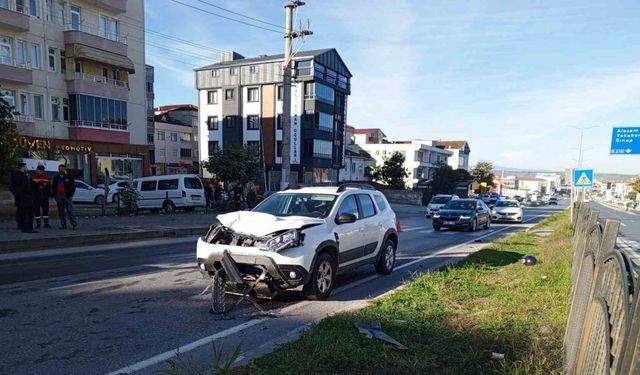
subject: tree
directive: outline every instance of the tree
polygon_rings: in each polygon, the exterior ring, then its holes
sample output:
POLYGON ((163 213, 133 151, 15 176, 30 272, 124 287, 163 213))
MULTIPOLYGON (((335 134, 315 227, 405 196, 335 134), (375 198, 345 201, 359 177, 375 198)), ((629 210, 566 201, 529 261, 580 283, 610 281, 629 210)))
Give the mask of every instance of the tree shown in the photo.
POLYGON ((410 175, 404 166, 405 158, 400 152, 396 152, 387 158, 385 156, 383 165, 375 167, 372 174, 373 179, 381 182, 387 185, 391 189, 395 189, 402 190, 406 188, 406 183, 405 179, 410 175))
POLYGON ((423 197, 423 203, 430 201, 431 197, 438 194, 454 194, 456 186, 460 182, 473 180, 473 177, 465 169, 457 169, 455 170, 450 166, 446 164, 441 164, 435 171, 429 189, 425 190, 423 197))
POLYGON ((636 178, 631 185, 632 190, 640 194, 640 178, 636 178))
POLYGON ((0 183, 7 183, 10 173, 16 170, 19 161, 19 157, 15 140, 20 134, 16 126, 12 121, 13 113, 13 107, 0 96, 0 183))
POLYGON ((222 181, 227 182, 239 182, 243 183, 252 182, 258 183, 262 182, 264 172, 259 151, 251 147, 239 145, 231 145, 221 149, 217 149, 210 155, 209 160, 204 162, 203 166, 208 172, 213 174, 222 181))
MULTIPOLYGON (((480 161, 472 168, 470 172, 474 179, 476 181, 480 183, 486 183, 488 187, 493 185, 494 176, 491 172, 493 168, 492 163, 487 161, 480 161)), ((482 186, 480 193, 484 193, 482 186)))

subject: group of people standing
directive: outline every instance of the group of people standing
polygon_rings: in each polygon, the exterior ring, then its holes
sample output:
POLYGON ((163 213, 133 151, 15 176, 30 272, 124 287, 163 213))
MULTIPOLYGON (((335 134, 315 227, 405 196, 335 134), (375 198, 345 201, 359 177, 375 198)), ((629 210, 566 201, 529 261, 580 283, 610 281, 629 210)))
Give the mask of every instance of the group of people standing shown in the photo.
MULTIPOLYGON (((255 185, 251 186, 245 194, 245 189, 243 183, 238 183, 228 191, 229 207, 233 211, 247 208, 251 209, 257 205, 257 186, 255 185)), ((205 183, 204 189, 207 207, 211 208, 215 202, 218 202, 222 199, 223 189, 220 183, 205 183)))
POLYGON ((16 212, 17 229, 25 233, 38 233, 34 228, 34 218, 37 228, 51 228, 49 221, 49 200, 55 199, 61 224, 61 229, 67 229, 67 214, 73 230, 77 229, 77 222, 75 218, 72 200, 75 190, 75 180, 67 174, 65 164, 60 164, 58 168, 58 174, 51 179, 44 173, 44 166, 38 166, 35 174, 29 177, 26 163, 21 163, 17 171, 13 176, 9 188, 14 197, 16 212))

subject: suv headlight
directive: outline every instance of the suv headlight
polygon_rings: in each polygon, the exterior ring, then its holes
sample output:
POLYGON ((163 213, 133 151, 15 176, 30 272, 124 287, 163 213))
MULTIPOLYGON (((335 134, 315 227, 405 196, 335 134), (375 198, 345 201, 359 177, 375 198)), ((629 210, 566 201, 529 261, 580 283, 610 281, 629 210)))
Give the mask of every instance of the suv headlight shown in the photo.
POLYGON ((434 213, 433 216, 433 218, 439 218, 440 216, 440 214, 436 213, 434 213))
POLYGON ((300 242, 300 233, 296 230, 290 230, 275 237, 267 241, 262 249, 262 250, 274 252, 278 252, 285 249, 290 247, 297 246, 300 242))

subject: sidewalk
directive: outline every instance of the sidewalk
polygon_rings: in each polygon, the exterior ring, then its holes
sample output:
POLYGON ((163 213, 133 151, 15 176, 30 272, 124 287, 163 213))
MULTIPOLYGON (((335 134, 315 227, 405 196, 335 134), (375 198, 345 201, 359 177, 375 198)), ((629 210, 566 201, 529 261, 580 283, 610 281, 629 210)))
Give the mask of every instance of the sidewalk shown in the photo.
POLYGON ((94 216, 89 216, 79 209, 78 222, 78 229, 74 231, 70 229, 62 230, 58 219, 54 216, 50 223, 52 228, 40 228, 36 234, 23 233, 16 229, 16 221, 3 218, 0 222, 0 253, 58 248, 63 247, 127 242, 136 240, 178 237, 204 234, 215 220, 215 213, 210 211, 206 214, 202 211, 183 213, 179 212, 173 215, 151 214, 145 214, 138 216, 94 216))

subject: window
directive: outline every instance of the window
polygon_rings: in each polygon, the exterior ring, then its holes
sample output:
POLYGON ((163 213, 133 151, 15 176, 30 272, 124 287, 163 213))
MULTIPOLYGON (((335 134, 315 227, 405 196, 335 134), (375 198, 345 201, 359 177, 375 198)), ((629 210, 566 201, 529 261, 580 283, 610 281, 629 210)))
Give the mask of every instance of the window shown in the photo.
POLYGON ((322 112, 318 112, 318 127, 320 130, 333 131, 333 115, 322 112))
POLYGON ((230 101, 234 100, 234 89, 225 89, 225 99, 226 101, 230 101))
POLYGON ((208 154, 210 155, 214 153, 218 150, 219 146, 218 145, 218 141, 208 141, 208 154))
POLYGON ((20 66, 26 66, 27 64, 27 46, 26 42, 21 40, 17 40, 16 45, 16 63, 20 66))
POLYGON ((190 149, 182 149, 181 147, 180 152, 180 157, 183 158, 191 158, 192 156, 192 150, 190 149))
POLYGON ((170 135, 170 141, 175 142, 179 141, 178 140, 178 133, 176 132, 171 132, 170 135))
POLYGON ((315 97, 315 86, 314 82, 307 82, 305 83, 304 94, 304 99, 314 99, 315 97))
POLYGON ((189 133, 180 133, 180 141, 183 142, 191 142, 191 134, 189 133))
POLYGON ((62 50, 60 52, 60 73, 64 74, 66 71, 66 65, 65 52, 66 51, 62 50))
POLYGON ((298 76, 311 75, 311 60, 304 60, 302 61, 298 61, 296 64, 296 73, 298 76))
POLYGON ((21 115, 30 115, 29 106, 29 101, 28 94, 24 93, 20 93, 19 96, 19 111, 21 115))
POLYGON ((155 83, 147 81, 146 84, 146 92, 149 93, 153 93, 154 91, 153 87, 155 83))
POLYGON ((64 26, 65 24, 66 15, 65 8, 65 3, 63 2, 61 2, 58 11, 58 18, 60 26, 64 26))
POLYGON ((220 76, 220 72, 219 69, 215 69, 210 73, 212 73, 212 77, 218 77, 220 76))
POLYGON ((359 213, 355 195, 349 195, 344 199, 339 208, 337 213, 337 217, 338 217, 343 214, 349 214, 354 215, 358 220, 359 216, 359 213))
POLYGON ((107 18, 109 17, 102 15, 100 15, 99 18, 99 35, 104 38, 107 38, 107 22, 108 24, 107 18))
POLYGON ((69 120, 69 100, 68 98, 64 98, 62 99, 63 117, 63 121, 68 122, 69 120))
POLYGON ((32 43, 31 46, 31 67, 34 69, 41 69, 40 58, 40 52, 41 54, 40 45, 38 44, 32 43))
POLYGON ((281 101, 283 100, 284 90, 283 85, 278 85, 277 88, 277 101, 281 101))
POLYGON ((218 91, 216 90, 212 91, 208 91, 207 95, 208 99, 208 104, 217 104, 218 102, 218 91))
POLYGON ((248 93, 247 98, 248 102, 258 102, 259 100, 259 89, 257 88, 248 88, 247 93, 248 93))
POLYGON ((163 131, 158 131, 157 134, 157 139, 163 141, 165 140, 165 132, 163 131))
POLYGON ((249 70, 250 74, 256 74, 258 72, 258 68, 257 65, 253 65, 249 67, 249 70))
POLYGON ((313 139, 313 156, 321 158, 332 158, 332 142, 318 139, 313 139))
POLYGON ((236 76, 237 74, 237 68, 235 67, 231 67, 230 66, 229 71, 230 76, 236 76))
POLYGON ((45 0, 45 20, 51 22, 53 21, 53 17, 54 13, 53 8, 53 0, 45 0))
POLYGON ((0 61, 2 64, 6 64, 13 65, 12 40, 13 39, 5 36, 0 36, 0 61))
POLYGON ((61 121, 60 120, 60 110, 61 102, 60 98, 56 97, 52 97, 50 98, 51 106, 51 111, 52 121, 57 122, 61 121))
POLYGON ((75 5, 71 5, 70 7, 71 23, 71 29, 76 30, 80 30, 81 20, 81 8, 75 5))
POLYGON ((44 97, 41 95, 33 95, 33 106, 34 110, 33 114, 35 118, 40 119, 44 119, 44 97))
POLYGON ((216 116, 209 116, 207 120, 207 126, 208 130, 218 130, 218 117, 216 116))
POLYGON ((283 116, 282 114, 278 114, 276 118, 276 128, 279 129, 283 129, 283 125, 282 120, 283 122, 283 116))
POLYGON ((29 15, 36 17, 38 16, 38 1, 36 0, 29 0, 29 15))
POLYGON ((282 157, 282 141, 277 141, 276 144, 276 157, 282 157))
MULTIPOLYGON (((141 191, 155 191, 156 189, 156 181, 142 181, 141 184, 141 191)), ((163 151, 163 149, 160 150, 163 151)))
POLYGON ((172 152, 172 156, 174 157, 178 157, 178 149, 173 149, 172 152))
POLYGON ((164 148, 160 148, 159 151, 159 156, 161 157, 165 157, 166 155, 166 150, 164 148))
POLYGON ((363 218, 374 216, 376 213, 374 205, 369 194, 358 194, 358 201, 359 201, 362 212, 363 218))
MULTIPOLYGON (((319 83, 316 83, 315 93, 317 97, 317 99, 327 103, 330 104, 334 104, 335 97, 334 96, 334 92, 333 88, 330 87, 319 83)), ((305 97, 306 95, 306 90, 305 92, 305 97)))
POLYGON ((12 90, 0 89, 0 97, 2 97, 11 107, 15 107, 15 92, 12 90))
POLYGON ((48 67, 49 71, 54 72, 56 71, 56 52, 55 48, 48 48, 48 67))
POLYGON ((353 161, 351 164, 351 173, 355 173, 356 171, 356 165, 353 161))
POLYGON ((147 134, 147 140, 148 144, 153 144, 154 142, 154 135, 152 134, 147 134))
POLYGON ((193 149, 193 155, 194 159, 199 159, 199 151, 196 147, 196 149, 193 149))
POLYGON ((158 183, 157 190, 162 190, 164 191, 169 190, 173 190, 178 189, 179 184, 179 180, 177 179, 170 179, 166 180, 159 180, 158 183))
POLYGON ((385 210, 387 206, 385 199, 383 197, 376 194, 374 197, 376 203, 378 207, 378 210, 381 212, 385 210))
POLYGON ((247 116, 247 130, 259 130, 259 116, 255 115, 251 115, 247 116))

